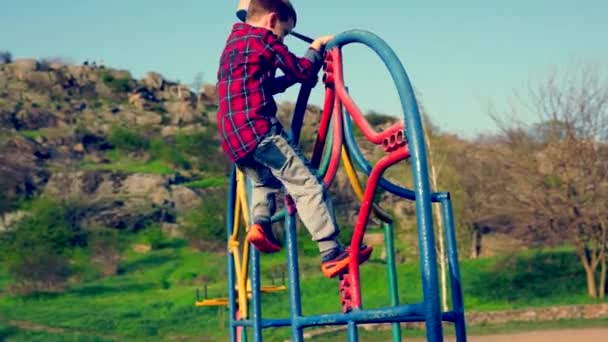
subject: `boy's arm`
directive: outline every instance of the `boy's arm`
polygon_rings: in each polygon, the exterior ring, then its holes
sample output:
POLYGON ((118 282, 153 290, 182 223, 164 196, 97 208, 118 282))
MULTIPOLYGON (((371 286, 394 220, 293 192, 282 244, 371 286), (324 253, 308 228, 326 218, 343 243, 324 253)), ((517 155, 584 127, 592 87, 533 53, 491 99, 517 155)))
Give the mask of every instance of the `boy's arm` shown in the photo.
MULTIPOLYGON (((279 94, 277 93, 282 93, 288 88, 297 83, 299 83, 292 77, 284 75, 283 76, 277 77, 269 81, 265 89, 272 95, 279 94)), ((318 76, 314 75, 303 83, 309 86, 314 87, 318 81, 318 76)))
POLYGON ((320 52, 312 48, 309 48, 305 56, 300 58, 291 53, 285 45, 272 34, 268 34, 264 42, 264 53, 272 60, 276 67, 280 68, 288 78, 292 78, 296 82, 304 82, 310 79, 318 69, 319 64, 322 63, 322 56, 320 52))
POLYGON ((266 89, 271 95, 276 95, 274 94, 282 93, 288 88, 298 82, 294 78, 286 75, 282 75, 284 76, 277 77, 268 81, 266 89))

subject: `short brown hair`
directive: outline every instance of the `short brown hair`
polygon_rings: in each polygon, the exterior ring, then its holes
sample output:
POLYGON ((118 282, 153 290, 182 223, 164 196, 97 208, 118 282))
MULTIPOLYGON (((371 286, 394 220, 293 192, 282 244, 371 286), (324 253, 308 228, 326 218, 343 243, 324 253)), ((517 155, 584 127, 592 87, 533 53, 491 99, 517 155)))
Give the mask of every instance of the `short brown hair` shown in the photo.
POLYGON ((297 20, 297 16, 295 10, 293 6, 289 0, 251 0, 248 8, 247 15, 247 19, 255 18, 259 15, 268 13, 273 12, 277 13, 278 17, 280 21, 287 22, 290 18, 293 19, 294 25, 295 26, 297 20))

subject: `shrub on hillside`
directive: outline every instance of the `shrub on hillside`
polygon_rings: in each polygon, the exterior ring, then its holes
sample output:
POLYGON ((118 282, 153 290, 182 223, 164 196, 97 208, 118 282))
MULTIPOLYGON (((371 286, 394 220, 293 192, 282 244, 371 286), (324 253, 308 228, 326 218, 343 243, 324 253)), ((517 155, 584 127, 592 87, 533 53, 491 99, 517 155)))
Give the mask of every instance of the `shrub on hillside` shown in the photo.
POLYGON ((176 144, 177 148, 184 151, 188 154, 198 158, 201 160, 200 168, 205 171, 216 172, 225 172, 228 164, 228 161, 224 154, 219 151, 219 143, 216 137, 216 130, 208 130, 203 132, 199 132, 192 134, 178 134, 176 137, 176 144))
POLYGON ((107 276, 115 275, 117 273, 120 257, 118 235, 117 231, 113 229, 106 229, 102 228, 97 230, 92 231, 88 234, 87 243, 89 247, 90 257, 91 264, 98 269, 102 276, 107 276))
POLYGON ((3 50, 1 51, 0 52, 0 64, 5 64, 12 63, 13 60, 11 52, 3 50))
POLYGON ((122 126, 115 126, 112 130, 109 135, 108 140, 115 148, 132 152, 143 150, 148 150, 150 146, 149 140, 144 136, 134 131, 122 126))
POLYGON ((101 80, 114 92, 119 93, 125 93, 131 91, 131 78, 127 76, 121 77, 116 77, 109 71, 104 69, 100 73, 101 80))
POLYGON ((225 222, 226 203, 225 198, 226 190, 223 186, 222 188, 208 191, 199 207, 195 209, 185 217, 185 221, 182 227, 184 235, 191 246, 202 251, 217 248, 224 245, 226 237, 225 222))
POLYGON ((150 152, 154 159, 162 160, 170 163, 180 168, 189 169, 193 160, 198 160, 200 169, 212 172, 225 172, 228 164, 227 158, 219 150, 219 142, 216 140, 215 131, 203 131, 205 132, 185 133, 179 133, 175 137, 164 140, 160 138, 152 140, 150 148, 150 152))
POLYGON ((86 235, 77 224, 80 209, 55 202, 45 198, 34 200, 29 206, 29 214, 17 224, 16 229, 8 234, 3 241, 4 247, 10 249, 9 266, 9 272, 15 281, 13 290, 19 293, 28 293, 42 291, 53 291, 61 289, 71 274, 69 263, 69 255, 72 248, 86 245, 86 235))
POLYGON ((394 117, 387 115, 378 113, 374 111, 371 111, 365 115, 365 117, 369 123, 370 125, 375 126, 382 125, 388 123, 392 123, 398 120, 394 117))

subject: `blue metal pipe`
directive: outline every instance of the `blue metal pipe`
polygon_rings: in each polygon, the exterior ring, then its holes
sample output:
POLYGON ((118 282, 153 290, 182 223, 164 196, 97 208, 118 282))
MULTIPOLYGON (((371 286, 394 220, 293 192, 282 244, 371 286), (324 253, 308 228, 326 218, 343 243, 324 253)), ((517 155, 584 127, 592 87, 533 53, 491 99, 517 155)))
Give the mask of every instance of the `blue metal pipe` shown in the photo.
MULTIPOLYGON (((359 324, 374 323, 388 323, 411 322, 419 322, 424 321, 424 315, 418 314, 419 315, 389 317, 382 319, 377 319, 372 317, 356 320, 352 321, 359 324)), ((292 319, 264 319, 262 322, 262 328, 269 328, 286 327, 292 325, 292 319)), ((308 327, 318 325, 312 322, 316 319, 320 319, 320 316, 304 316, 299 319, 300 321, 305 320, 304 322, 300 323, 300 326, 304 326, 308 327)), ((455 313, 450 311, 442 313, 442 320, 448 322, 454 323, 457 318, 455 313)), ((235 326, 251 327, 253 324, 253 320, 244 320, 235 322, 235 326)), ((342 325, 349 324, 347 320, 345 324, 342 320, 338 321, 330 321, 324 320, 323 325, 342 325)), ((367 309, 360 312, 367 313, 367 309)))
POLYGON ((355 322, 351 321, 349 321, 347 325, 347 340, 350 342, 358 342, 358 332, 357 325, 355 322))
MULTIPOLYGON (((251 243, 249 247, 250 255, 250 274, 252 295, 251 302, 251 315, 253 322, 253 327, 252 336, 254 342, 262 342, 262 329, 261 292, 260 269, 260 257, 259 252, 251 243)), ((246 193, 248 204, 249 216, 253 221, 253 212, 252 191, 253 185, 251 179, 245 176, 246 193)))
POLYGON ((445 237, 447 249, 448 262, 450 274, 450 280, 451 292, 453 311, 456 319, 455 324, 456 336, 457 342, 466 342, 466 329, 464 311, 464 306, 462 294, 460 273, 459 269, 457 247, 454 223, 453 220, 453 213, 451 201, 449 193, 446 193, 441 202, 445 233, 445 237))
POLYGON ((285 222, 285 235, 287 250, 288 281, 289 297, 291 319, 290 319, 292 331, 292 341, 299 342, 303 342, 303 331, 302 327, 298 325, 298 321, 302 314, 301 299, 300 284, 298 259, 297 236, 295 225, 295 216, 287 214, 285 222))
POLYGON ((298 321, 298 325, 304 327, 312 326, 335 325, 343 325, 351 321, 358 323, 383 323, 399 321, 406 321, 408 317, 415 317, 419 319, 424 317, 424 310, 423 303, 402 305, 395 307, 389 307, 374 309, 352 311, 348 313, 326 314, 302 317, 298 321))
MULTIPOLYGON (((236 283, 235 280, 236 278, 234 260, 230 252, 229 246, 227 249, 227 259, 228 263, 227 267, 228 271, 228 290, 229 328, 229 341, 234 342, 236 341, 236 329, 235 322, 236 308, 235 291, 234 287, 236 283)), ((227 242, 229 242, 232 234, 234 221, 234 207, 236 195, 236 168, 234 164, 231 169, 228 194, 226 214, 226 222, 227 242)))
MULTIPOLYGON (((345 110, 343 111, 344 131, 344 143, 357 167, 359 169, 369 176, 372 170, 372 166, 367 161, 358 146, 353 132, 352 125, 353 125, 351 115, 345 110)), ((383 177, 379 180, 379 186, 391 193, 397 196, 410 200, 415 201, 415 192, 411 190, 395 184, 383 177)), ((435 192, 431 193, 431 202, 440 202, 441 192, 435 192)))
POLYGON ((426 332, 428 342, 438 342, 443 340, 443 333, 441 323, 441 313, 438 292, 438 280, 436 266, 436 255, 434 245, 434 235, 431 211, 431 196, 426 157, 426 149, 421 119, 414 93, 405 69, 392 49, 379 37, 371 32, 360 30, 350 30, 337 35, 327 45, 328 50, 334 47, 341 47, 350 43, 360 43, 369 47, 377 53, 389 71, 397 89, 403 112, 411 158, 411 164, 416 202, 417 223, 419 242, 421 273, 424 299, 426 332))

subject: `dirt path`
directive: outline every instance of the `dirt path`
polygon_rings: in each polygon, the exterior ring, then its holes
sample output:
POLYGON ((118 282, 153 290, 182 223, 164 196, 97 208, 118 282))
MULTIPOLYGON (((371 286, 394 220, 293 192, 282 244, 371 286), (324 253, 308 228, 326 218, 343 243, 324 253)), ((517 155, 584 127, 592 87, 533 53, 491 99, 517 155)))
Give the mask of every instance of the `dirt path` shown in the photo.
MULTIPOLYGON (((468 336, 467 341, 470 342, 597 342, 608 341, 608 328, 582 328, 580 329, 563 329, 540 331, 535 331, 519 333, 504 334, 477 336, 468 336)), ((446 342, 454 342, 455 338, 450 336, 443 339, 446 342)), ((412 340, 408 339, 407 341, 414 342, 421 342, 426 339, 418 339, 412 340)))

